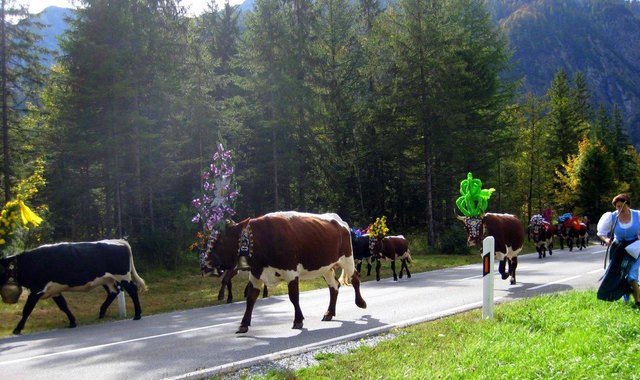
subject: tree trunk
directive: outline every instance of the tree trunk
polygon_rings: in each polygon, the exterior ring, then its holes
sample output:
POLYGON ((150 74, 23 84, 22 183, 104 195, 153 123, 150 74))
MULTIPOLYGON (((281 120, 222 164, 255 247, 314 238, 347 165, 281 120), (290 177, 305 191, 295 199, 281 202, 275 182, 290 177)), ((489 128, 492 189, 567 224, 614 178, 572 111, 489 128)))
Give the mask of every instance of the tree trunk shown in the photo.
POLYGON ((0 55, 1 73, 2 77, 1 79, 0 90, 2 94, 2 122, 3 144, 3 172, 4 190, 5 202, 9 201, 12 198, 10 180, 10 172, 11 168, 10 161, 9 136, 7 93, 7 45, 5 23, 5 0, 1 0, 0 11, 0 55))

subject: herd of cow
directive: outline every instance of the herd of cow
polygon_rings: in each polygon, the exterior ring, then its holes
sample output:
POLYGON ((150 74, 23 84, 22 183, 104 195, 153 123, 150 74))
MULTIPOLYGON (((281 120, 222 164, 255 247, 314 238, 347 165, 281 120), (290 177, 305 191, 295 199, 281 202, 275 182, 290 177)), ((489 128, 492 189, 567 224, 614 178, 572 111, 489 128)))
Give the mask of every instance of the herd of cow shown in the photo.
MULTIPOLYGON (((360 274, 362 262, 367 262, 367 275, 371 274, 372 262, 376 263, 376 280, 380 280, 381 261, 390 261, 394 280, 398 280, 395 265, 396 260, 400 261, 400 279, 406 269, 407 278, 411 277, 407 263, 412 262, 407 240, 402 236, 371 237, 367 235, 357 236, 337 214, 313 214, 290 211, 270 213, 256 218, 249 218, 237 223, 230 222, 215 237, 201 261, 202 272, 224 274, 218 298, 223 299, 225 287, 229 293, 227 301, 231 303, 231 280, 238 271, 236 267, 240 253, 247 256, 249 281, 245 290, 246 309, 237 333, 246 333, 251 323, 252 312, 261 289, 266 297, 268 288, 283 280, 287 283, 289 298, 294 307, 293 329, 302 329, 304 317, 299 304, 299 280, 323 277, 328 285, 330 297, 329 304, 322 321, 330 321, 335 315, 338 292, 340 285, 352 285, 355 292, 355 304, 362 309, 367 307, 360 291, 360 274), (335 272, 339 267, 342 273, 336 278, 335 272)), ((86 291, 102 285, 107 292, 107 297, 100 309, 99 318, 104 317, 107 309, 122 288, 129 294, 134 304, 134 320, 142 318, 137 289, 146 289, 145 281, 136 273, 130 246, 125 240, 103 240, 98 242, 68 243, 45 245, 18 255, 0 260, 0 280, 2 300, 8 303, 16 303, 23 286, 30 291, 19 322, 13 332, 20 335, 26 321, 39 299, 53 298, 58 307, 67 315, 70 327, 76 327, 76 321, 61 293, 67 291, 86 291)), ((496 258, 499 262, 498 269, 503 279, 510 278, 511 285, 516 283, 517 257, 524 245, 525 229, 521 221, 513 215, 487 213, 477 217, 457 217, 464 223, 468 247, 479 246, 485 237, 494 236, 496 258)), ((546 223, 531 223, 528 229, 541 258, 552 253, 552 241, 554 234, 559 237, 562 249, 566 241, 571 251, 575 239, 580 250, 586 246, 586 226, 580 225, 558 228, 546 223)))

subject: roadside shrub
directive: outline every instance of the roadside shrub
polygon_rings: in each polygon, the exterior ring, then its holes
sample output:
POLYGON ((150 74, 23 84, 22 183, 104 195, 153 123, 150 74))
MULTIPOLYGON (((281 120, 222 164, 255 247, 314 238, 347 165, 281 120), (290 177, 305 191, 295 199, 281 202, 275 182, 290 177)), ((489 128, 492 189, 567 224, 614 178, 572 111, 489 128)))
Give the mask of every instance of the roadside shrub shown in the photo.
POLYGON ((464 255, 469 254, 469 249, 467 246, 466 238, 466 234, 464 229, 461 223, 455 223, 445 230, 441 237, 439 241, 439 249, 440 253, 445 254, 455 254, 464 255))

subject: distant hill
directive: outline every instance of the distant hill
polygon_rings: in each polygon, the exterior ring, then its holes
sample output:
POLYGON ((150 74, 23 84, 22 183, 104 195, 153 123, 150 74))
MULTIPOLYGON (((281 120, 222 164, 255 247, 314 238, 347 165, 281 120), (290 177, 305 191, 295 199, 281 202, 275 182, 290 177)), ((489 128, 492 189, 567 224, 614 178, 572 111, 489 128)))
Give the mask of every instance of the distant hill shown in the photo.
MULTIPOLYGON (((524 79, 525 90, 538 94, 544 94, 557 71, 563 68, 571 77, 578 71, 584 72, 593 95, 593 104, 619 104, 629 128, 629 134, 636 148, 640 150, 640 0, 488 0, 489 6, 496 22, 507 33, 513 53, 513 69, 510 76, 524 79)), ((57 39, 67 28, 66 18, 73 16, 73 9, 49 7, 36 16, 42 23, 50 26, 40 32, 44 37, 43 46, 57 51, 57 39)), ((254 0, 245 0, 240 6, 241 13, 253 10, 254 0)), ((48 57, 46 63, 54 62, 54 58, 48 57)))
POLYGON ((489 2, 495 19, 508 36, 514 53, 513 59, 514 63, 513 76, 524 78, 525 89, 543 95, 558 70, 563 69, 572 77, 578 71, 585 73, 589 87, 593 94, 592 102, 596 104, 618 104, 629 126, 629 134, 636 148, 640 147, 640 9, 638 1, 608 0, 493 0, 489 2))
POLYGON ((73 9, 50 6, 34 16, 34 21, 38 22, 44 25, 43 29, 36 30, 34 31, 43 37, 42 38, 40 45, 55 53, 50 56, 43 57, 43 64, 46 66, 50 66, 55 63, 56 59, 60 52, 59 50, 58 39, 68 28, 68 24, 67 19, 74 16, 74 11, 73 9))

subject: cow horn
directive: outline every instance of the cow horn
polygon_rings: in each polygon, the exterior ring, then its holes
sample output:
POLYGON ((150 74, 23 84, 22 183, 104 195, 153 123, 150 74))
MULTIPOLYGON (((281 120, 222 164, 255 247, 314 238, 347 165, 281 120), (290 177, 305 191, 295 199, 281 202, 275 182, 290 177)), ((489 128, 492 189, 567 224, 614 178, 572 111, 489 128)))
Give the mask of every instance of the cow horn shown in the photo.
POLYGON ((463 223, 466 219, 465 217, 461 216, 454 210, 454 214, 458 220, 463 221, 463 223))

